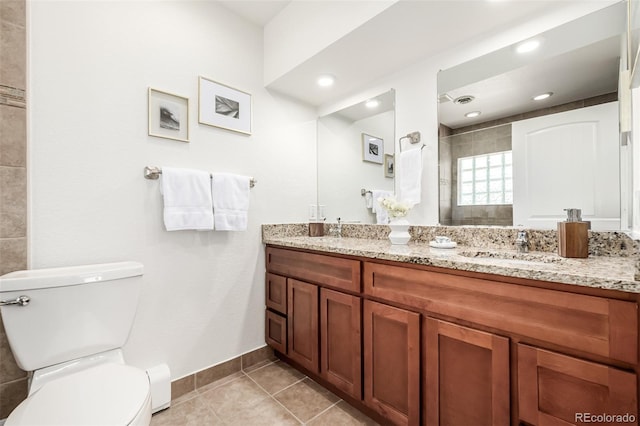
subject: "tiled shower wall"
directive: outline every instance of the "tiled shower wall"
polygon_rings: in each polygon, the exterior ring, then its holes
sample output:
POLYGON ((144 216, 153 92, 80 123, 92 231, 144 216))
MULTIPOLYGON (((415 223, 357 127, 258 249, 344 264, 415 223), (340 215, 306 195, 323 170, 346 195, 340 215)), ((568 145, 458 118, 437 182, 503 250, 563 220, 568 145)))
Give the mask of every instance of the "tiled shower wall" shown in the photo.
POLYGON ((449 179, 449 185, 443 182, 444 177, 440 176, 441 184, 441 198, 448 197, 450 206, 440 204, 441 215, 441 225, 488 225, 511 226, 513 222, 513 212, 512 205, 501 205, 461 206, 457 204, 458 194, 458 158, 512 150, 511 124, 502 125, 441 138, 440 143, 443 149, 440 153, 441 173, 449 179))
MULTIPOLYGON (((0 199, 0 275, 27 267, 27 190, 26 155, 26 101, 25 97, 26 79, 26 25, 25 0, 0 0, 0 199)), ((0 319, 0 419, 6 418, 16 405, 27 396, 27 374, 18 368, 11 353, 2 324, 0 319)))

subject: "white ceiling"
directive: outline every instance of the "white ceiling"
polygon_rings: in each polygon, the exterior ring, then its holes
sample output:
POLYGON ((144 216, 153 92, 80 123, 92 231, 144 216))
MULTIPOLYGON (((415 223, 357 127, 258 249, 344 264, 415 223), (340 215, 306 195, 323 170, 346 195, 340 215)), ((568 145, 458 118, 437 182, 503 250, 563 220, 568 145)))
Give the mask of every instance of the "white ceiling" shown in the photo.
POLYGON ((448 102, 440 103, 438 113, 440 122, 451 128, 463 127, 526 112, 567 103, 617 91, 620 43, 619 37, 614 37, 543 61, 538 62, 465 86, 447 92, 453 100, 466 94, 476 97, 472 102, 464 105, 448 102), (553 96, 543 101, 533 101, 532 97, 546 92, 554 92, 553 96), (472 111, 481 111, 482 115, 473 119, 466 118, 464 114, 472 111))
POLYGON ((263 27, 287 5, 291 0, 216 0, 221 4, 232 11, 251 22, 263 27))
MULTIPOLYGON (((315 106, 330 104, 365 89, 384 77, 436 54, 442 53, 479 38, 483 38, 571 6, 571 1, 545 0, 491 1, 481 0, 400 0, 380 14, 268 85, 268 88, 315 106), (337 77, 336 85, 329 89, 319 88, 315 83, 316 76, 329 70, 337 77)), ((250 21, 263 26, 291 2, 283 0, 246 1, 242 0, 218 0, 221 4, 250 21)), ((614 2, 610 0, 592 0, 604 6, 614 2)))

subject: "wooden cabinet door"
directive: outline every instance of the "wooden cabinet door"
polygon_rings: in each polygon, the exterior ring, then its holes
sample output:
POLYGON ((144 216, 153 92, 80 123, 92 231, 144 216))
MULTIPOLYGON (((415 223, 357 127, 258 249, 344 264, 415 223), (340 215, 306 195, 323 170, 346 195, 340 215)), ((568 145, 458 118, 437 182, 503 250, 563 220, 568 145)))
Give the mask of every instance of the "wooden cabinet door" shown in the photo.
POLYGON ((361 314, 361 298, 323 288, 320 294, 321 376, 337 387, 358 399, 362 399, 361 314))
POLYGON ((509 340, 503 337, 431 318, 426 318, 424 327, 425 381, 424 404, 426 424, 430 426, 441 425, 510 425, 510 387, 509 340))
POLYGON ((318 318, 318 287, 315 285, 299 281, 292 279, 288 279, 288 350, 287 354, 291 359, 310 371, 314 373, 319 373, 319 341, 318 318))
POLYGON ((571 357, 525 345, 518 344, 518 386, 519 416, 520 420, 532 425, 557 425, 597 423, 598 424, 637 424, 638 414, 637 379, 635 374, 604 365, 571 357), (626 415, 635 419, 630 423, 622 417, 614 417, 626 415), (609 416, 598 422, 597 415, 609 416))
POLYGON ((420 317, 417 313, 366 300, 364 304, 364 400, 366 404, 397 425, 418 425, 420 421, 420 317))

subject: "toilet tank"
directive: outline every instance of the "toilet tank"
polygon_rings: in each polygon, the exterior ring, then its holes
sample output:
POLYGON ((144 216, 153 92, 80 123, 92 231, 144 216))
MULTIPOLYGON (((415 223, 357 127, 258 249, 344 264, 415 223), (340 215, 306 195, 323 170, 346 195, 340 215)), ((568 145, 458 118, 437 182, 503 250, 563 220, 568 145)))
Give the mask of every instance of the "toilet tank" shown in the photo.
POLYGON ((18 366, 24 370, 31 371, 75 359, 122 347, 127 340, 135 315, 142 283, 143 265, 137 262, 118 262, 101 264, 19 271, 0 276, 0 301, 14 300, 20 296, 27 296, 31 299, 27 306, 13 305, 0 306, 0 312, 8 340, 18 366))

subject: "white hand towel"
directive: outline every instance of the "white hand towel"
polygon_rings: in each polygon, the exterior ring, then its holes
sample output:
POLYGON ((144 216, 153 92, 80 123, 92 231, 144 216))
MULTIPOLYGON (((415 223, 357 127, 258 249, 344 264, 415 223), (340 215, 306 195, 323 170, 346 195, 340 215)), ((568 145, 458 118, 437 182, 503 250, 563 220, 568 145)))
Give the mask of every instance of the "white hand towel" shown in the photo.
POLYGON ((373 210, 373 203, 372 192, 370 191, 366 191, 365 194, 365 204, 366 208, 373 210))
POLYGON ((373 211, 376 215, 376 224, 388 224, 389 220, 388 213, 386 209, 382 206, 378 200, 381 198, 389 197, 393 195, 393 193, 389 191, 385 190, 376 190, 372 190, 372 195, 373 211))
POLYGON ((407 150, 400 153, 399 164, 397 170, 399 181, 399 200, 412 205, 420 203, 421 199, 422 162, 422 148, 407 150))
POLYGON ((162 174, 161 190, 164 198, 164 221, 167 231, 186 230, 213 230, 213 208, 211 192, 210 176, 209 172, 197 170, 163 167, 162 174))
POLYGON ((212 176, 211 187, 213 202, 215 229, 221 231, 243 231, 247 229, 249 203, 250 195, 250 177, 224 173, 214 173, 212 176))

